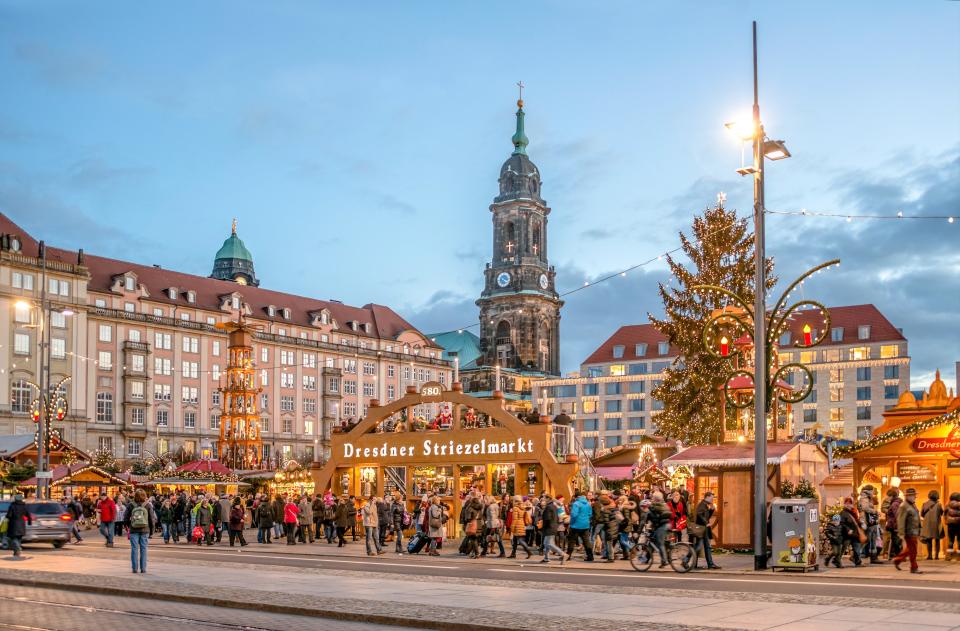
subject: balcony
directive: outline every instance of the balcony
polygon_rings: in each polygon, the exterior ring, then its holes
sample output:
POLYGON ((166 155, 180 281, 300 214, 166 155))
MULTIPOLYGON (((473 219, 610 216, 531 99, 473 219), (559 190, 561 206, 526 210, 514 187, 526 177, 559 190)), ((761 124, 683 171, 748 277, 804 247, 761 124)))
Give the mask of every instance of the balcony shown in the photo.
POLYGON ((150 353, 150 347, 149 343, 144 342, 124 341, 123 344, 123 350, 133 352, 140 352, 148 354, 150 353))

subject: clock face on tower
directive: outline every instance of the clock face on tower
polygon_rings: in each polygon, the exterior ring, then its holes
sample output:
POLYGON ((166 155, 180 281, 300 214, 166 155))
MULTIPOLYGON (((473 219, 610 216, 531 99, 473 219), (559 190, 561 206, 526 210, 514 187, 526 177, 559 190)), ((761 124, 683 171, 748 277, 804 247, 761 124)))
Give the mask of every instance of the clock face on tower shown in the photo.
POLYGON ((546 290, 548 287, 548 279, 546 275, 545 274, 541 274, 539 278, 539 284, 541 288, 541 289, 546 290))
POLYGON ((502 272, 496 276, 496 280, 498 287, 504 288, 510 283, 511 277, 508 272, 502 272))

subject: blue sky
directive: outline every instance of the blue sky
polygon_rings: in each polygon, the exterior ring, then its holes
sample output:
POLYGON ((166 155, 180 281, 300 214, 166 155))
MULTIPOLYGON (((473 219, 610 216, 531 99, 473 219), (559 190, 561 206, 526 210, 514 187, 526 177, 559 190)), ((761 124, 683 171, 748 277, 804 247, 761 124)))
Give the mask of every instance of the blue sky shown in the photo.
MULTIPOLYGON (((476 323, 483 264, 491 255, 489 210, 500 165, 509 154, 517 80, 524 80, 530 155, 544 175, 543 194, 551 205, 550 250, 562 290, 673 248, 692 216, 726 190, 729 206, 749 210, 752 185, 734 174, 741 152, 721 124, 750 112, 750 20, 760 21, 762 112, 770 135, 787 139, 794 158, 769 166, 768 208, 889 213, 960 214, 960 2, 582 3, 575 2, 323 3, 310 2, 0 3, 0 67, 7 97, 0 101, 0 208, 38 236, 58 245, 206 274, 234 215, 265 286, 318 297, 389 304, 429 332, 476 323)), ((831 304, 875 303, 910 338, 915 385, 925 385, 938 366, 952 385, 960 348, 956 317, 960 303, 960 225, 774 217, 768 223, 768 247, 783 279, 836 255, 845 264, 809 288, 831 304)), ((569 297, 561 325, 563 369, 571 370, 620 324, 645 321, 646 313, 660 311, 654 287, 667 276, 656 266, 569 297)))

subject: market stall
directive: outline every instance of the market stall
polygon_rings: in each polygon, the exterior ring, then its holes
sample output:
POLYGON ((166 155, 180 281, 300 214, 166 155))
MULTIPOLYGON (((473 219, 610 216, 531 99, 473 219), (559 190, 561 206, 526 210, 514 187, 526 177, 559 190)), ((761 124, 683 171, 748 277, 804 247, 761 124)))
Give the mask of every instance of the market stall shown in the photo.
MULTIPOLYGON (((85 494, 91 496, 97 496, 101 493, 106 493, 112 497, 122 490, 132 489, 132 484, 119 476, 87 463, 79 463, 71 465, 56 465, 51 472, 51 478, 48 484, 51 499, 58 500, 65 496, 80 497, 85 494)), ((37 485, 37 478, 33 477, 21 483, 17 486, 31 496, 35 494, 37 485)))
POLYGON ((410 510, 423 494, 437 494, 453 510, 447 529, 453 536, 463 497, 472 490, 487 494, 536 495, 543 491, 570 496, 577 465, 551 449, 552 425, 548 417, 540 417, 540 424, 523 423, 505 410, 501 398, 480 399, 464 394, 457 382, 450 391, 441 384, 433 382, 408 390, 406 396, 384 407, 373 401, 366 419, 345 432, 334 432, 331 442, 331 458, 324 466, 312 471, 317 490, 364 497, 392 493, 408 501, 410 510), (450 417, 430 428, 417 425, 411 409, 424 404, 435 404, 450 417))
POLYGON ((190 494, 230 494, 235 495, 243 488, 251 486, 247 483, 241 482, 231 469, 216 460, 201 459, 189 462, 174 469, 156 473, 147 481, 143 482, 141 486, 152 487, 162 494, 184 491, 190 494))

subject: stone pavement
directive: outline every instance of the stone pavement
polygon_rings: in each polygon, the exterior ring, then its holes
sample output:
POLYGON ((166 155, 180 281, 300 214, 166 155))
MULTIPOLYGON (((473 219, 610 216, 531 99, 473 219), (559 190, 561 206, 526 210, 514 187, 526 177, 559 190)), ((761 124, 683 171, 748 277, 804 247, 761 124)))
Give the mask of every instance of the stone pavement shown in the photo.
POLYGON ((120 593, 212 605, 229 605, 284 613, 317 614, 344 619, 437 629, 541 629, 553 626, 582 630, 652 628, 663 630, 701 628, 802 630, 907 629, 934 631, 960 628, 960 601, 944 603, 916 603, 865 598, 843 598, 743 592, 713 592, 690 590, 653 590, 631 587, 504 581, 416 576, 310 568, 285 568, 184 560, 173 562, 151 561, 148 575, 130 574, 128 556, 108 558, 66 555, 37 555, 21 563, 0 562, 0 581, 15 584, 53 585, 104 593, 120 593))
MULTIPOLYGON (((939 581, 960 582, 960 558, 950 561, 919 561, 923 575, 908 575, 909 563, 902 564, 904 571, 898 572, 890 562, 875 564, 866 563, 856 568, 849 559, 844 558, 843 569, 821 566, 818 572, 804 572, 790 571, 791 577, 806 577, 814 580, 818 577, 881 580, 939 581)), ((298 544, 290 547, 284 543, 266 545, 256 544, 256 530, 250 530, 244 534, 251 543, 250 550, 267 550, 272 554, 312 554, 326 556, 367 558, 362 537, 355 543, 348 538, 349 544, 342 548, 318 541, 313 544, 298 544)), ((432 558, 423 553, 412 557, 404 553, 404 558, 416 558, 425 564, 438 563, 455 559, 467 562, 495 566, 508 564, 513 565, 516 561, 491 557, 469 560, 457 553, 458 540, 446 541, 440 557, 432 558)), ((722 566, 722 570, 709 572, 713 574, 754 575, 752 554, 716 553, 715 562, 722 566)), ((574 560, 567 564, 573 568, 594 571, 621 571, 629 568, 629 564, 621 559, 614 563, 595 562, 587 563, 581 560, 581 555, 575 555, 574 560)), ((671 575, 674 571, 669 568, 658 570, 656 561, 648 573, 663 572, 671 575)), ((394 542, 388 542, 385 549, 390 557, 396 557, 394 542)), ((521 551, 517 558, 522 561, 526 556, 521 551)), ((90 541, 100 543, 100 539, 95 536, 90 541)), ((159 545, 164 545, 155 536, 153 540, 159 545)), ((705 564, 702 558, 700 562, 701 572, 705 564)), ((508 555, 511 547, 506 545, 508 555)), ((534 555, 532 562, 539 558, 534 555)), ((402 548, 406 549, 406 539, 402 548)))

